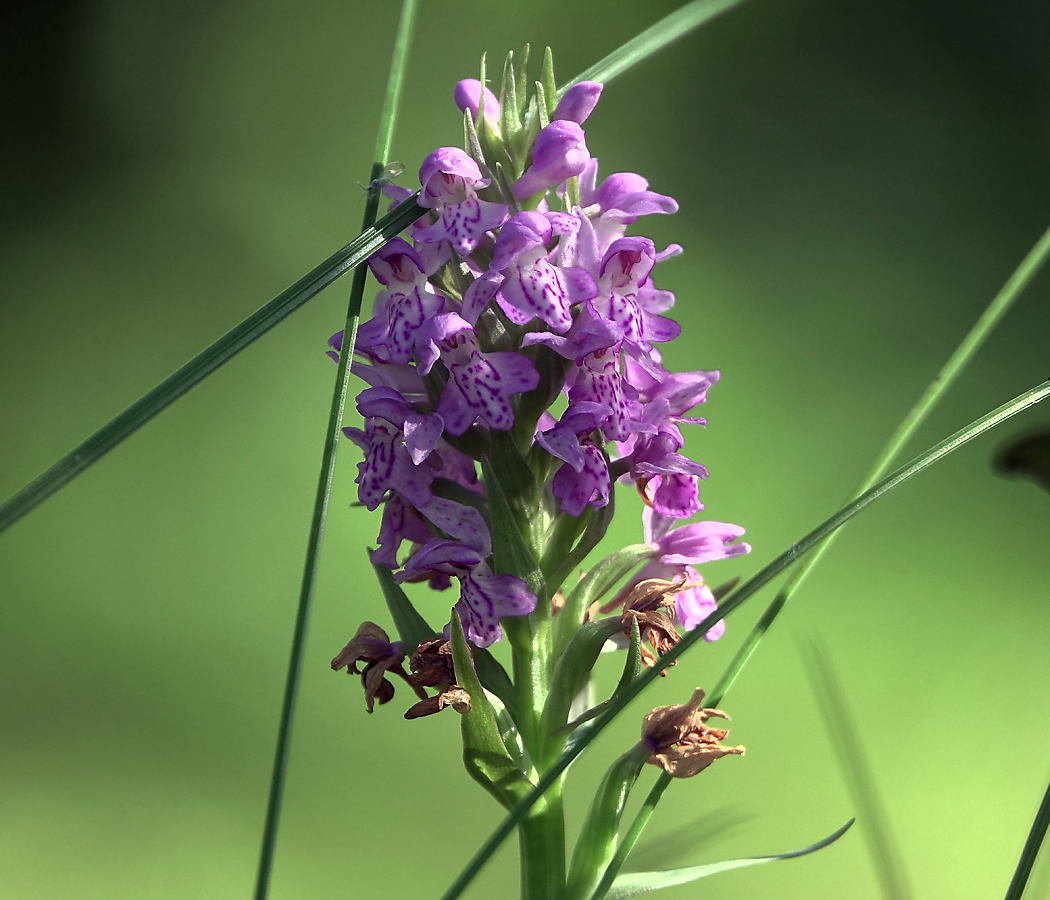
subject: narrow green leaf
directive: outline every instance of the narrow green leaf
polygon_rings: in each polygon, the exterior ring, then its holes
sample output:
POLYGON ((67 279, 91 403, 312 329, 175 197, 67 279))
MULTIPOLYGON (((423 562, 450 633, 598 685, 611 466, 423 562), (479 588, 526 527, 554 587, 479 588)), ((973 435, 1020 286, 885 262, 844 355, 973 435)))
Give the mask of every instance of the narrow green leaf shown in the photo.
MULTIPOLYGON (((823 840, 799 850, 769 856, 732 860, 722 862, 656 872, 632 873, 619 876, 605 896, 605 900, 625 900, 661 888, 688 883, 717 873, 774 861, 796 858, 818 851, 838 840, 855 823, 853 818, 841 828, 823 840)), ((595 895, 595 900, 601 900, 601 895, 595 895)))
POLYGON ((587 711, 559 730, 565 732, 570 732, 601 714, 630 684, 640 674, 642 666, 641 645, 641 635, 637 617, 631 617, 631 638, 626 656, 625 665, 619 681, 610 698, 587 711))
MULTIPOLYGON (((936 406, 1016 300, 1050 257, 1050 227, 1036 242, 901 422, 852 496, 860 496, 882 477, 899 453, 936 406)), ((830 536, 793 574, 764 612, 731 662, 709 698, 713 705, 717 706, 784 607, 832 545, 836 536, 830 536)))
POLYGON ((576 843, 569 870, 566 894, 567 900, 590 900, 613 853, 617 831, 627 800, 640 772, 651 752, 644 742, 640 742, 614 761, 605 774, 596 792, 576 843))
POLYGON ((0 532, 5 530, 74 478, 213 372, 280 322, 333 282, 354 268, 427 211, 416 204, 417 192, 389 214, 224 335, 65 456, 32 482, 0 506, 0 532))
POLYGON ((622 579, 643 560, 653 554, 653 548, 647 544, 635 544, 621 548, 603 559, 593 567, 567 596, 564 606, 554 618, 555 655, 559 655, 569 643, 582 621, 587 608, 594 602, 602 598, 622 579))
POLYGON ((458 613, 452 609, 451 641, 457 682, 470 696, 470 710, 461 715, 461 728, 464 750, 464 762, 469 774, 507 808, 511 807, 531 790, 532 786, 517 767, 503 743, 493 709, 476 674, 458 613))
POLYGON ((544 99, 546 104, 546 115, 548 119, 552 117, 557 106, 558 94, 556 84, 552 49, 548 46, 545 48, 541 72, 541 79, 543 86, 544 99))
POLYGON ((569 557, 574 545, 595 514, 592 506, 588 505, 580 516, 571 516, 566 513, 559 513, 555 519, 553 531, 548 540, 540 562, 541 568, 547 577, 562 566, 563 561, 569 557))
POLYGON ((436 636, 440 633, 432 628, 416 609, 399 584, 395 582, 392 571, 385 566, 372 564, 382 590, 396 630, 401 640, 409 651, 409 655, 424 641, 436 636))
POLYGON ((567 748, 543 774, 532 792, 516 805, 475 854, 458 877, 442 896, 442 900, 455 900, 523 817, 599 733, 606 728, 623 709, 719 621, 731 613, 863 509, 916 474, 1000 423, 1050 396, 1050 381, 1046 381, 997 408, 939 443, 896 471, 840 510, 781 554, 729 595, 717 610, 700 623, 675 646, 629 686, 592 725, 586 727, 585 738, 567 748))
POLYGON ((536 92, 535 96, 536 112, 539 128, 540 129, 547 127, 550 123, 545 92, 542 82, 535 81, 536 92))
POLYGON ((585 685, 605 643, 620 630, 619 619, 609 618, 588 623, 581 626, 563 654, 558 658, 554 671, 544 719, 548 733, 553 732, 565 725, 574 698, 585 685))
MULTIPOLYGON (((342 419, 349 388, 350 367, 368 267, 362 259, 356 266, 347 308, 342 349, 339 358, 310 529, 277 740, 255 890, 256 900, 265 900, 268 892, 282 804, 283 792, 312 599, 326 519, 342 419)), ((400 90, 415 13, 416 0, 404 0, 393 54, 370 183, 380 176, 385 166, 400 94, 400 90)), ((366 233, 376 220, 380 191, 368 190, 362 229, 366 233)))
POLYGON ((473 648, 475 669, 482 684, 488 691, 497 696, 508 710, 513 715, 515 697, 513 684, 509 675, 501 663, 486 648, 473 648))
POLYGON ((528 78, 527 74, 530 48, 530 44, 526 43, 523 48, 515 73, 515 86, 518 116, 520 120, 525 111, 527 99, 527 92, 528 78))
POLYGON ((694 0, 662 19, 611 53, 560 88, 557 93, 559 99, 568 88, 582 81, 596 81, 604 84, 633 67, 721 13, 737 5, 742 0, 694 0))
POLYGON ((1006 893, 1005 900, 1021 900, 1033 867, 1050 824, 1050 786, 1048 786, 1034 820, 1013 877, 1006 893))
POLYGON ((914 896, 910 887, 899 846, 894 837, 885 806, 881 799, 876 780, 856 726, 850 713, 848 702, 827 650, 815 641, 803 648, 803 661, 823 720, 840 765, 843 776, 863 824, 862 831, 885 900, 909 900, 914 896))

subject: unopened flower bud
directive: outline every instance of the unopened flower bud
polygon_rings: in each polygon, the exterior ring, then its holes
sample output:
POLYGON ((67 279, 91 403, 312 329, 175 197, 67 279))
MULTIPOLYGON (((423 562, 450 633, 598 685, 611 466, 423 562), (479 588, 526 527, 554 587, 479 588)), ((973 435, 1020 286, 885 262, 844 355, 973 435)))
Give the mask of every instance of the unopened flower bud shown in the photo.
POLYGON ((568 89, 559 102, 552 117, 553 120, 569 120, 581 125, 590 116, 600 97, 603 87, 602 83, 585 81, 579 83, 568 89))
MULTIPOLYGON (((454 90, 454 101, 461 111, 469 110, 473 121, 477 123, 482 92, 482 86, 480 81, 476 79, 464 79, 457 83, 454 90)), ((492 91, 485 86, 484 91, 484 118, 492 128, 498 129, 500 114, 500 103, 492 91)))
POLYGON ((581 173, 591 159, 586 144, 583 130, 575 121, 559 120, 551 123, 539 132, 534 146, 531 166, 512 186, 513 194, 520 200, 524 200, 581 173))

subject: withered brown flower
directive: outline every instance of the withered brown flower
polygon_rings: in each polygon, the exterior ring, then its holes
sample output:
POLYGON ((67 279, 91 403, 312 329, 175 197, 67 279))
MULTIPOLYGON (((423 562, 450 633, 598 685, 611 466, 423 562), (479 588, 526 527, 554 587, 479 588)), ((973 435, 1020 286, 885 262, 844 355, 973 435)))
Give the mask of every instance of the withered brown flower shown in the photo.
POLYGON ((456 683, 455 669, 453 660, 451 642, 443 638, 434 638, 422 642, 417 648, 409 662, 413 673, 407 678, 422 698, 405 713, 406 720, 434 714, 451 705, 460 714, 470 711, 470 695, 456 683), (438 688, 438 694, 431 697, 426 695, 425 687, 438 688))
POLYGON ((348 674, 359 674, 365 691, 367 712, 373 712, 375 700, 384 705, 394 696, 394 686, 385 676, 389 673, 396 674, 410 684, 419 696, 426 697, 426 692, 412 684, 402 664, 405 658, 400 642, 392 643, 384 630, 373 622, 365 621, 359 628, 355 636, 331 662, 332 670, 347 669, 348 674), (357 665, 365 662, 364 668, 360 671, 357 665))
POLYGON ((617 599, 623 606, 620 629, 629 640, 632 632, 632 618, 637 619, 642 639, 641 655, 643 663, 651 668, 659 656, 663 655, 676 645, 682 637, 673 624, 675 595, 696 586, 684 577, 671 581, 657 578, 645 579, 629 587, 617 599), (652 651, 644 645, 647 640, 651 646, 652 651))
POLYGON ((725 747, 720 743, 728 734, 727 730, 708 727, 705 723, 710 717, 729 718, 722 710, 703 707, 704 691, 698 687, 687 704, 656 708, 644 718, 642 730, 643 741, 653 753, 646 762, 659 766, 672 777, 684 778, 696 775, 716 760, 726 755, 744 755, 745 747, 725 747))

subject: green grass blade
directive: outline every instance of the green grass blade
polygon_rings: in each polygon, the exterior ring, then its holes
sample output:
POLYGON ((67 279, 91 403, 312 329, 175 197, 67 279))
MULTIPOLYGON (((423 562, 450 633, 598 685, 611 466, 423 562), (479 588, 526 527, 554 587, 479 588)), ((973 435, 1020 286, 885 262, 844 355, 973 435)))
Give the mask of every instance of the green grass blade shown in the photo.
POLYGON ((849 791, 862 822, 862 831, 884 898, 888 900, 912 900, 914 895, 910 887, 899 846, 894 837, 876 781, 842 686, 827 651, 821 644, 814 642, 803 648, 805 668, 849 791))
POLYGON ((626 900, 662 888, 688 883, 717 873, 764 863, 801 857, 825 848, 839 839, 853 824, 853 819, 824 839, 802 849, 768 856, 731 860, 658 872, 631 873, 620 877, 611 886, 607 894, 595 892, 594 900, 601 900, 604 896, 608 900, 626 900))
POLYGON ((1031 828, 1016 869, 1005 896, 1005 900, 1020 900, 1024 892, 1033 867, 1050 823, 1050 786, 1048 786, 1031 828))
POLYGON ((36 479, 0 506, 0 533, 5 530, 78 475, 197 384, 336 280, 359 264, 424 213, 413 196, 243 321, 61 459, 36 479))
POLYGON ((652 815, 664 792, 671 782, 673 778, 662 770, 656 782, 647 796, 605 871, 593 896, 596 900, 600 900, 606 896, 652 815))
MULTIPOLYGON (((364 257, 357 263, 351 288, 341 350, 323 452, 308 542, 276 746, 255 890, 256 900, 267 898, 272 870, 293 726, 310 612, 335 465, 339 434, 349 388, 350 369, 368 267, 364 257)), ((410 36, 414 19, 416 0, 404 0, 395 44, 377 144, 377 151, 388 152, 397 109, 410 36)), ((362 229, 366 234, 376 220, 381 191, 370 187, 366 200, 362 229)), ((379 177, 387 162, 384 155, 373 160, 371 181, 379 177)))
POLYGON ((945 439, 887 477, 840 510, 781 554, 746 582, 728 595, 718 608, 686 635, 678 644, 624 690, 594 723, 586 728, 586 735, 566 750, 543 775, 530 795, 518 803, 477 852, 457 879, 442 896, 442 900, 455 900, 531 807, 593 739, 639 694, 719 621, 735 610, 867 506, 921 471, 988 430, 1050 396, 1050 379, 1004 404, 945 439))
POLYGON ((604 84, 633 67, 721 13, 739 4, 742 0, 694 0, 665 17, 562 86, 557 93, 559 100, 568 88, 582 81, 596 81, 604 84))
MULTIPOLYGON (((1050 257, 1050 228, 1048 228, 1020 263, 899 425, 854 493, 854 497, 861 495, 883 476, 897 455, 949 389, 1005 314, 1050 257)), ((793 574, 765 611, 734 658, 709 698, 712 705, 717 706, 772 624, 790 599, 831 546, 836 537, 829 537, 793 574)))

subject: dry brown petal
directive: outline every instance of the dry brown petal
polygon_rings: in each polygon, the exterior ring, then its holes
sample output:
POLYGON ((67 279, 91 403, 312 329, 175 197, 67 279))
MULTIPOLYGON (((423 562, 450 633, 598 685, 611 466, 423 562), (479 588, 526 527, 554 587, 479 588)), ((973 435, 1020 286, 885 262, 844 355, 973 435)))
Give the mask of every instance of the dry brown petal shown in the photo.
POLYGON ((432 697, 429 697, 413 705, 405 714, 405 719, 412 719, 435 714, 450 706, 454 708, 458 713, 463 714, 470 710, 470 696, 468 692, 457 686, 453 686, 432 697))
POLYGON ((451 642, 439 637, 424 641, 420 644, 411 658, 410 664, 413 674, 409 677, 410 683, 418 687, 438 687, 455 683, 455 672, 451 646, 451 642))
POLYGON ((676 747, 652 755, 646 762, 659 766, 672 777, 679 778, 691 777, 702 771, 717 759, 727 755, 744 755, 745 747, 726 747, 719 745, 684 743, 676 747))
POLYGON ((331 666, 335 671, 345 667, 357 674, 356 663, 362 660, 366 662, 374 662, 391 655, 391 645, 388 635, 381 627, 370 621, 363 622, 354 637, 336 656, 332 661, 331 666))

